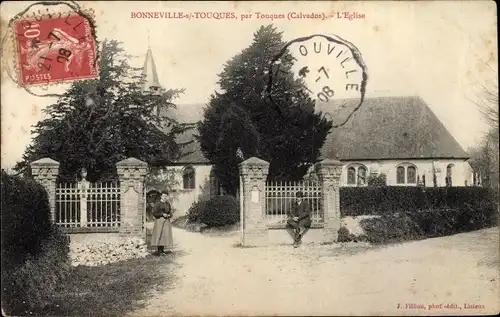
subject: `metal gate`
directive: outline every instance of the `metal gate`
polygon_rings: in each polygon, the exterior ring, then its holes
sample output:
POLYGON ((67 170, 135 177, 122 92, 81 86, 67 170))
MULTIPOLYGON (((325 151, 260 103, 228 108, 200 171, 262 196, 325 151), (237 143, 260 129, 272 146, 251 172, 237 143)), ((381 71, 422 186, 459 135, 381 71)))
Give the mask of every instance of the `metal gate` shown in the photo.
POLYGON ((56 224, 61 227, 68 228, 103 227, 120 227, 120 187, 119 182, 114 182, 92 183, 84 180, 77 183, 61 183, 56 187, 55 204, 55 216, 56 224))

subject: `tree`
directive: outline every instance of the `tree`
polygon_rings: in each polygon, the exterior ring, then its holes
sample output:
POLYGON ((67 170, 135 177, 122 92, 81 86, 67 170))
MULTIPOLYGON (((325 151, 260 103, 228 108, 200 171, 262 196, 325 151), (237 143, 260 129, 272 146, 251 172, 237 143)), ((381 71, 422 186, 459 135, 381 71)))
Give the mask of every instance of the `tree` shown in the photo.
POLYGON ((490 127, 489 136, 493 138, 493 141, 498 141, 499 116, 499 112, 498 105, 499 107, 498 90, 498 83, 496 80, 498 76, 497 71, 490 64, 486 64, 486 65, 492 74, 492 79, 484 84, 481 84, 476 98, 472 101, 477 107, 486 123, 490 127))
POLYGON ((468 154, 470 155, 469 164, 480 179, 476 179, 476 184, 478 183, 484 186, 498 187, 498 166, 499 162, 498 157, 498 144, 490 134, 486 134, 477 145, 468 149, 468 154))
POLYGON ((482 179, 478 181, 483 185, 490 186, 498 190, 499 182, 499 108, 498 110, 499 103, 498 94, 497 71, 489 64, 485 64, 492 74, 492 79, 484 84, 479 85, 479 91, 476 98, 472 101, 477 107, 489 129, 481 139, 478 145, 469 149, 470 158, 469 162, 474 171, 480 174, 482 179))
POLYGON ((385 173, 380 173, 380 174, 373 176, 369 176, 367 184, 368 184, 368 186, 378 187, 383 186, 387 186, 387 178, 385 173))
POLYGON ((248 158, 257 154, 259 139, 259 135, 250 118, 248 113, 243 109, 234 103, 230 102, 226 103, 223 96, 222 98, 213 100, 213 106, 209 107, 204 110, 204 121, 199 127, 200 135, 202 139, 202 147, 213 165, 213 172, 217 176, 220 183, 230 194, 235 195, 238 184, 238 165, 245 157, 248 158), (238 157, 237 152, 240 150, 244 157, 238 157))
POLYGON ((201 148, 205 156, 215 164, 215 173, 220 180, 223 188, 231 193, 235 193, 238 186, 237 148, 241 148, 245 158, 256 155, 270 163, 269 178, 277 180, 299 180, 305 175, 311 165, 315 163, 320 153, 321 148, 332 126, 331 122, 326 119, 321 112, 315 114, 314 103, 305 93, 303 81, 292 74, 293 57, 287 50, 280 58, 280 71, 273 75, 272 88, 273 100, 266 94, 269 82, 268 68, 273 58, 281 51, 285 44, 282 39, 282 34, 271 25, 261 27, 254 34, 252 44, 227 62, 219 76, 219 84, 223 93, 215 93, 211 98, 204 112, 204 118, 199 127, 201 148))
POLYGON ((154 166, 167 163, 179 156, 182 145, 175 142, 175 136, 187 128, 162 114, 155 113, 153 109, 157 106, 167 108, 172 106, 171 101, 180 94, 183 90, 153 91, 144 91, 141 84, 143 80, 140 68, 134 68, 129 64, 130 56, 125 54, 120 42, 113 40, 103 42, 102 46, 99 78, 74 82, 56 103, 43 110, 48 118, 37 123, 32 132, 35 136, 33 141, 25 151, 22 161, 16 164, 15 170, 26 171, 32 161, 45 157, 49 157, 60 162, 60 180, 65 181, 75 180, 76 173, 82 168, 87 168, 89 181, 101 181, 116 178, 115 164, 124 158, 135 157, 154 166), (167 125, 171 131, 165 134, 163 130, 167 125))

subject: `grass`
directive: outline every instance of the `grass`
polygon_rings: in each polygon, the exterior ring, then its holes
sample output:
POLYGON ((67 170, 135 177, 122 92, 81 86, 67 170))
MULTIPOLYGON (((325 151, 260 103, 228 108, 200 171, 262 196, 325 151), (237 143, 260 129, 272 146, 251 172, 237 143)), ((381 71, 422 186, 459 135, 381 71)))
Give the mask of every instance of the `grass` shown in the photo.
POLYGON ((122 316, 131 311, 144 305, 137 302, 143 299, 147 299, 151 291, 156 289, 160 290, 168 286, 172 278, 168 267, 164 263, 172 263, 173 257, 159 257, 149 256, 143 259, 137 259, 125 261, 98 267, 76 267, 72 269, 69 275, 58 288, 53 296, 53 304, 34 314, 38 316, 122 316))

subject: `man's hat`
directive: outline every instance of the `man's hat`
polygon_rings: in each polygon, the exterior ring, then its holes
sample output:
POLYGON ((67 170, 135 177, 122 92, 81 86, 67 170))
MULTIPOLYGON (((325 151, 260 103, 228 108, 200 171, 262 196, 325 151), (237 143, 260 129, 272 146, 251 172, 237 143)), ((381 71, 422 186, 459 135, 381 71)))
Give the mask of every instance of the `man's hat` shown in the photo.
POLYGON ((298 198, 302 198, 303 196, 303 192, 302 191, 298 191, 296 194, 297 199, 298 198))

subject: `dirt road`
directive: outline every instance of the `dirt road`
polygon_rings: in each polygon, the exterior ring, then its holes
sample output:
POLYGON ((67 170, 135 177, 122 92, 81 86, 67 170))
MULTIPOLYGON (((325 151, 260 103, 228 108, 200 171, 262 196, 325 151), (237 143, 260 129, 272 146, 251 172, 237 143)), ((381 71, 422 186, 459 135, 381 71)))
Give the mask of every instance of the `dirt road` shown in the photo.
POLYGON ((211 237, 175 229, 174 234, 179 254, 175 269, 177 280, 168 289, 153 294, 142 309, 136 311, 129 316, 206 315, 405 315, 491 314, 500 312, 499 283, 499 228, 485 230, 368 250, 350 255, 340 245, 310 245, 294 249, 290 246, 262 248, 235 248, 239 235, 211 237))

